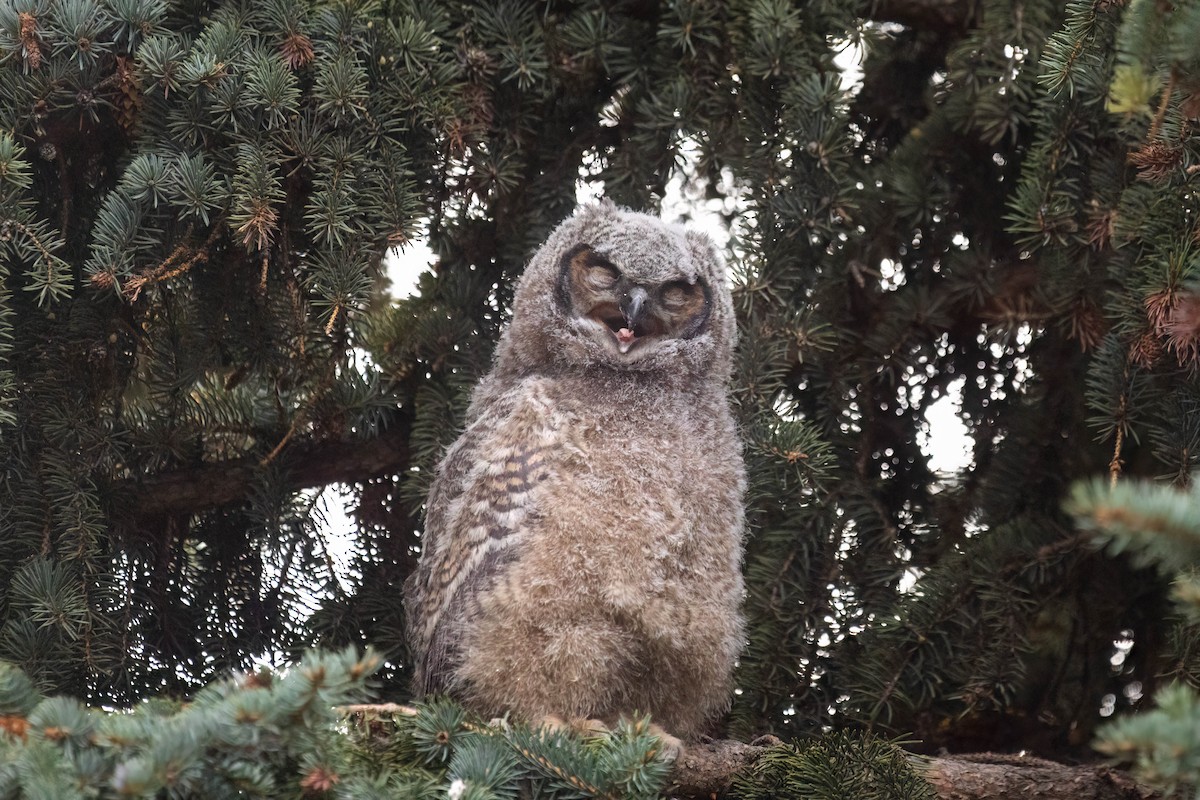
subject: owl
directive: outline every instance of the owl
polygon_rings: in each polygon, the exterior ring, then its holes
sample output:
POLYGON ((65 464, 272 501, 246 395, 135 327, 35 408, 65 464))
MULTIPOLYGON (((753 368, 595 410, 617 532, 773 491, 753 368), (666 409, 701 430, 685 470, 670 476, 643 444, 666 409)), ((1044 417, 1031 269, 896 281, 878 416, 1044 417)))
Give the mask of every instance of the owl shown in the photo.
POLYGON ((731 412, 726 388, 736 336, 731 297, 722 260, 708 237, 607 203, 583 208, 556 229, 531 260, 516 288, 513 317, 501 339, 491 371, 474 390, 464 431, 442 460, 429 494, 422 557, 405 590, 417 696, 444 692, 487 717, 503 715, 535 723, 553 719, 613 724, 622 714, 647 713, 669 734, 691 739, 728 706, 732 669, 743 639, 741 568, 745 480, 741 445, 731 412))

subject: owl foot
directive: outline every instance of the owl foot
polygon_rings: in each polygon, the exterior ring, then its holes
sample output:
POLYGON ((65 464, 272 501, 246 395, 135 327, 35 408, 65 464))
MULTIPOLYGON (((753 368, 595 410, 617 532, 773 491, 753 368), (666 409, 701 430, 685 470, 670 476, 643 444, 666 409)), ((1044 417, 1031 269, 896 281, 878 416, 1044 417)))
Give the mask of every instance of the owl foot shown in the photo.
POLYGON ((601 720, 589 718, 571 718, 565 720, 557 715, 549 714, 541 717, 532 724, 533 729, 541 728, 556 732, 571 733, 587 737, 607 735, 611 732, 610 727, 601 720))
MULTIPOLYGON (((571 718, 566 720, 556 715, 544 715, 531 725, 536 729, 540 728, 555 732, 570 733, 586 737, 607 736, 612 732, 608 724, 601 720, 592 718, 571 718)), ((686 749, 682 740, 668 733, 659 725, 651 723, 648 732, 659 739, 663 758, 668 761, 676 761, 686 749)))
POLYGON ((682 740, 668 733, 662 728, 656 724, 651 723, 650 728, 650 733, 658 737, 662 746, 662 753, 665 760, 673 762, 678 760, 683 754, 686 748, 682 740))

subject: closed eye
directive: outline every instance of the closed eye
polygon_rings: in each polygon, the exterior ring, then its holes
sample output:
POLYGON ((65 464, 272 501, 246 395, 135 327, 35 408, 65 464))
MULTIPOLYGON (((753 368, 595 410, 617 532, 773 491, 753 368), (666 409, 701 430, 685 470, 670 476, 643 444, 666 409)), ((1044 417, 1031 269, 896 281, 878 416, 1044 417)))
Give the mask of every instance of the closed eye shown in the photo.
POLYGON ((612 266, 602 263, 593 262, 588 265, 585 279, 589 285, 596 289, 608 289, 613 287, 620 279, 620 273, 612 266))
POLYGON ((699 288, 695 285, 681 281, 674 281, 664 285, 661 291, 660 298, 664 306, 671 310, 677 310, 690 304, 699 288))

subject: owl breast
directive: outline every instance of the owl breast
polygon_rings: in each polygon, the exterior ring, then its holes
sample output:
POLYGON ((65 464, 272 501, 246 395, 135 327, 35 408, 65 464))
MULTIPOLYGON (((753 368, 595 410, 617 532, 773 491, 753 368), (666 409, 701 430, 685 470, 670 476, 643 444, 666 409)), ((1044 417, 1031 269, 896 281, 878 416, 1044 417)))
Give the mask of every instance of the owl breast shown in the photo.
POLYGON ((657 394, 646 397, 611 389, 597 402, 587 402, 570 382, 533 379, 517 389, 524 399, 514 404, 514 419, 522 407, 554 408, 554 414, 537 414, 537 432, 522 424, 524 437, 534 436, 545 445, 539 481, 526 491, 521 527, 508 546, 511 556, 458 621, 461 652, 448 685, 484 713, 515 713, 530 720, 551 714, 613 720, 622 712, 650 711, 669 731, 692 734, 726 702, 730 669, 740 645, 741 454, 728 416, 692 413, 686 405, 696 399, 657 394), (709 479, 696 481, 698 469, 709 479))

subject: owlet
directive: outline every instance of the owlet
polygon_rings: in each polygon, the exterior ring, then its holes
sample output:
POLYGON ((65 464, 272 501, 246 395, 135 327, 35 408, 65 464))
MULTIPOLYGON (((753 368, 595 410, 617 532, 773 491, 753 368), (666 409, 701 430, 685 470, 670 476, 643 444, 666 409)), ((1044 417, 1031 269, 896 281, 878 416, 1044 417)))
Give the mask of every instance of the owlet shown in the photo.
POLYGON ((624 713, 649 712, 660 726, 679 737, 691 738, 728 705, 731 671, 743 638, 741 616, 744 467, 726 388, 736 333, 730 293, 722 260, 708 237, 608 203, 583 208, 557 228, 532 259, 517 287, 512 321, 499 344, 493 368, 474 391, 465 430, 443 458, 429 496, 422 558, 405 591, 417 695, 448 693, 483 715, 510 715, 533 722, 551 718, 613 722, 624 713))

